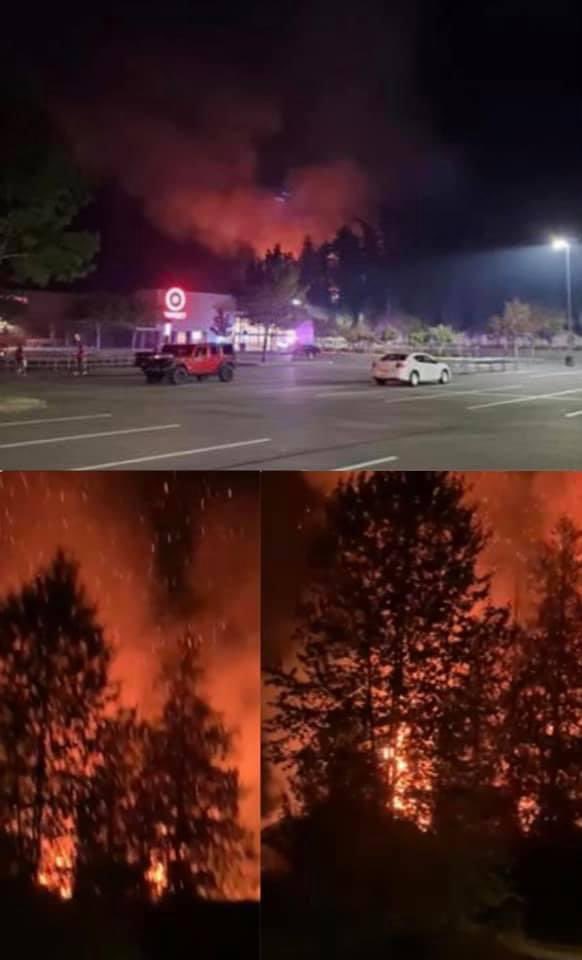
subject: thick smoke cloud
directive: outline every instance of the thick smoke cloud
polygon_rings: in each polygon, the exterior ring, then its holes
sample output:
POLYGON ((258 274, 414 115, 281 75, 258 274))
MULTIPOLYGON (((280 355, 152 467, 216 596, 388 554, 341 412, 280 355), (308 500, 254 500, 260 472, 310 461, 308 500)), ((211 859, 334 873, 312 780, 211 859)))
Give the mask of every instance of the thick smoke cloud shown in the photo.
POLYGON ((210 111, 196 134, 181 129, 166 116, 148 114, 129 104, 112 111, 110 104, 95 103, 82 115, 70 106, 65 116, 82 167, 97 176, 116 179, 130 195, 140 200, 148 218, 164 233, 176 239, 195 239, 215 252, 226 255, 251 247, 261 254, 279 242, 286 251, 298 252, 306 234, 318 243, 327 239, 344 223, 371 212, 372 190, 365 173, 352 162, 343 160, 332 164, 299 167, 289 171, 284 194, 258 185, 258 143, 268 129, 275 128, 275 116, 255 106, 233 99, 218 113, 210 111), (101 136, 102 129, 109 131, 105 142, 101 136))
POLYGON ((130 30, 98 50, 87 65, 81 91, 62 86, 53 96, 54 110, 84 169, 101 180, 113 181, 142 203, 145 214, 161 232, 177 239, 198 241, 222 256, 250 247, 261 254, 278 242, 286 249, 297 253, 306 234, 321 243, 354 218, 374 218, 380 194, 398 193, 401 170, 410 164, 413 126, 408 55, 412 23, 373 6, 355 16, 323 2, 296 10, 286 24, 275 24, 249 46, 248 33, 225 32, 224 43, 188 36, 193 45, 185 55, 185 38, 151 38, 138 44, 130 30))

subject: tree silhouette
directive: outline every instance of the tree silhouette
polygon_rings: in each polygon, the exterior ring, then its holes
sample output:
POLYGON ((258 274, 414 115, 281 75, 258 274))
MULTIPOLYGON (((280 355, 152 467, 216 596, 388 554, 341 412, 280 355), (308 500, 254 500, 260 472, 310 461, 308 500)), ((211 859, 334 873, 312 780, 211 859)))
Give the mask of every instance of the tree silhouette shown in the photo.
POLYGON ((22 285, 29 283, 43 287, 54 281, 69 283, 91 272, 99 246, 99 237, 91 231, 76 229, 76 219, 90 199, 86 184, 62 145, 56 142, 47 120, 25 97, 18 97, 18 107, 0 106, 0 120, 4 134, 3 164, 0 173, 0 275, 3 283, 22 285))
POLYGON ((237 772, 225 766, 230 747, 230 737, 221 720, 199 693, 201 678, 198 641, 189 630, 178 641, 176 650, 166 659, 161 676, 165 697, 160 721, 148 730, 142 784, 142 807, 146 812, 143 820, 151 826, 150 847, 167 867, 168 892, 209 896, 221 889, 226 865, 235 866, 237 846, 243 837, 237 823, 239 791, 237 772))
POLYGON ((49 565, 17 592, 11 593, 0 605, 0 737, 3 747, 0 769, 0 818, 2 831, 17 838, 20 860, 34 876, 41 867, 44 843, 70 835, 79 801, 85 794, 94 755, 99 718, 109 697, 108 676, 110 653, 100 626, 80 584, 77 565, 59 550, 49 565))
POLYGON ((295 786, 305 801, 308 782, 311 801, 327 794, 330 764, 337 751, 356 744, 381 765, 388 785, 389 805, 397 812, 405 794, 419 807, 429 804, 433 780, 439 771, 434 759, 443 725, 458 694, 456 689, 469 675, 469 623, 475 607, 486 600, 490 583, 476 573, 476 562, 486 539, 473 508, 466 501, 467 490, 459 478, 447 474, 385 472, 353 478, 339 486, 328 502, 328 538, 302 614, 297 636, 297 667, 270 671, 267 682, 275 689, 273 718, 265 724, 270 735, 268 750, 274 761, 295 770, 295 786), (406 752, 406 770, 400 759, 406 752))
POLYGON ((477 614, 466 617, 457 638, 457 661, 463 665, 462 682, 454 682, 450 677, 447 696, 444 700, 435 745, 435 792, 462 791, 467 795, 495 782, 498 775, 507 732, 505 723, 510 695, 513 653, 519 631, 510 625, 511 610, 506 607, 499 608, 489 604, 477 614))
POLYGON ((232 335, 233 325, 232 315, 228 312, 228 308, 217 304, 215 311, 210 330, 215 336, 222 338, 227 338, 232 335))
POLYGON ((262 360, 266 359, 269 337, 273 326, 282 325, 291 321, 293 317, 293 300, 302 295, 299 266, 291 254, 284 253, 278 245, 273 250, 268 251, 263 259, 254 259, 249 265, 246 271, 244 284, 239 296, 239 304, 252 323, 263 326, 263 339, 262 360))
POLYGON ((95 745, 95 768, 87 789, 78 806, 76 822, 76 853, 75 894, 83 896, 109 896, 117 901, 121 895, 145 895, 145 874, 148 864, 147 838, 152 831, 139 820, 138 798, 141 787, 146 731, 146 724, 139 723, 134 710, 120 709, 112 716, 103 717, 99 723, 95 745))
POLYGON ((122 331, 131 331, 134 336, 138 325, 153 325, 153 312, 144 297, 137 294, 129 295, 117 293, 98 292, 78 297, 72 301, 67 318, 67 327, 84 328, 93 340, 96 348, 102 349, 102 334, 108 332, 114 335, 122 331))
POLYGON ((519 338, 527 335, 531 332, 532 324, 532 311, 530 305, 521 301, 517 297, 505 302, 502 314, 491 317, 489 321, 490 330, 495 335, 507 338, 513 345, 513 349, 516 357, 518 353, 518 344, 519 338))
POLYGON ((534 585, 539 592, 539 602, 533 622, 523 637, 520 657, 515 671, 508 725, 511 733, 508 760, 515 792, 535 812, 538 829, 544 832, 571 826, 580 816, 582 805, 579 774, 582 756, 582 533, 568 518, 561 518, 549 541, 542 545, 534 569, 534 585))
POLYGON ((352 225, 341 228, 328 246, 327 264, 329 276, 328 289, 333 288, 336 292, 334 301, 337 309, 349 317, 352 326, 357 328, 359 321, 365 318, 372 320, 383 312, 386 306, 388 289, 384 250, 380 232, 362 219, 352 225))

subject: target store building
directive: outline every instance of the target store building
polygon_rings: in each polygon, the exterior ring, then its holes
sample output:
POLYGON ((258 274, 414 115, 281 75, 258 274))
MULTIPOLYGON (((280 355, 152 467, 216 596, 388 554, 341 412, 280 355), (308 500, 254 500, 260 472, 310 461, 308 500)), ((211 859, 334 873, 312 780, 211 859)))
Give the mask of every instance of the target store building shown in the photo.
MULTIPOLYGON (((149 327, 138 327, 134 335, 134 346, 138 349, 156 348, 163 343, 191 343, 226 339, 233 343, 235 349, 253 351, 262 349, 265 330, 261 324, 252 324, 238 312, 235 298, 227 294, 188 291, 177 286, 164 290, 140 291, 139 296, 148 308, 148 314, 155 320, 149 327)), ((286 350, 294 345, 296 338, 296 330, 271 327, 268 332, 268 350, 286 350)), ((309 340, 313 340, 313 330, 311 324, 309 340)))
POLYGON ((164 290, 147 290, 139 292, 139 298, 146 305, 148 314, 153 320, 152 324, 136 329, 136 347, 145 349, 157 346, 162 342, 177 343, 191 343, 203 340, 216 340, 220 334, 215 332, 225 326, 233 330, 236 319, 236 304, 233 297, 227 294, 187 291, 177 286, 164 290))

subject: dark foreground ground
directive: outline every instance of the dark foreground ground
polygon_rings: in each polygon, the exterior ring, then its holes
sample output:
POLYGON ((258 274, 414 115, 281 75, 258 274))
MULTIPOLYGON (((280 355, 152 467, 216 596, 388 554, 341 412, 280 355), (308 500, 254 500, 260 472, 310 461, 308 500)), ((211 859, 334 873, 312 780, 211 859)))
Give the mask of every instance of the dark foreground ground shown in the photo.
POLYGON ((371 467, 391 469, 582 469, 582 365, 568 370, 556 360, 524 364, 519 371, 459 374, 448 386, 423 386, 413 390, 406 386, 378 387, 370 381, 369 359, 359 355, 239 368, 234 383, 195 382, 184 387, 146 386, 140 371, 128 370, 76 379, 62 374, 33 373, 20 380, 12 374, 0 374, 0 469, 220 469, 338 470, 371 467))
POLYGON ((370 960, 435 960, 514 960, 517 956, 491 937, 461 936, 447 940, 424 941, 420 938, 409 937, 391 941, 373 938, 362 931, 349 933, 344 930, 336 937, 320 937, 297 934, 291 937, 266 930, 262 936, 262 960, 289 960, 300 957, 306 960, 329 956, 341 960, 355 960, 359 958, 370 960))
POLYGON ((216 904, 170 903, 155 906, 119 905, 108 908, 99 904, 57 903, 52 898, 40 899, 25 905, 5 901, 0 909, 1 957, 55 960, 179 960, 194 958, 201 960, 228 960, 240 956, 259 957, 259 903, 216 904))
POLYGON ((269 930, 263 927, 261 939, 261 960, 295 960, 300 957, 309 960, 322 957, 332 957, 336 960, 414 960, 520 960, 582 960, 582 947, 569 947, 542 943, 519 936, 497 936, 486 932, 459 933, 446 937, 427 939, 410 935, 399 939, 375 938, 368 932, 338 930, 335 935, 325 934, 317 935, 298 930, 293 933, 269 930))

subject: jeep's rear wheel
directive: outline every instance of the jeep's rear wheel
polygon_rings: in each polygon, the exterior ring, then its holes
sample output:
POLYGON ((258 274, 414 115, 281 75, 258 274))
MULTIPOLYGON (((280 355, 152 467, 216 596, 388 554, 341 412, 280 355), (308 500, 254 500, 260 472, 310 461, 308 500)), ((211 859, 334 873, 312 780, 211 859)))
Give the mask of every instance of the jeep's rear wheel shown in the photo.
POLYGON ((188 379, 188 372, 184 366, 177 366, 174 370, 172 374, 172 382, 176 385, 180 385, 185 383, 188 379))
POLYGON ((230 382, 233 378, 234 373, 231 364, 223 364, 220 368, 218 372, 219 379, 223 382, 230 382))

